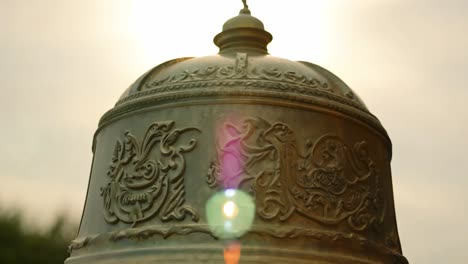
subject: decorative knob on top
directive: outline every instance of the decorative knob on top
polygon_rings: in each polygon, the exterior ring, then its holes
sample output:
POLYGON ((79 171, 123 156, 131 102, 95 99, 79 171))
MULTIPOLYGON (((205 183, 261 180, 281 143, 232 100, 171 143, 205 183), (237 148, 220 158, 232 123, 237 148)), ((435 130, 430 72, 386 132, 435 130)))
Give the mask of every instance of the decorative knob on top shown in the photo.
POLYGON ((267 52, 267 45, 272 41, 272 36, 269 32, 265 31, 263 23, 258 19, 252 16, 247 4, 246 0, 242 0, 244 8, 240 10, 239 15, 230 19, 224 23, 222 32, 215 36, 214 42, 220 49, 220 53, 236 51, 254 51, 266 54, 267 52))

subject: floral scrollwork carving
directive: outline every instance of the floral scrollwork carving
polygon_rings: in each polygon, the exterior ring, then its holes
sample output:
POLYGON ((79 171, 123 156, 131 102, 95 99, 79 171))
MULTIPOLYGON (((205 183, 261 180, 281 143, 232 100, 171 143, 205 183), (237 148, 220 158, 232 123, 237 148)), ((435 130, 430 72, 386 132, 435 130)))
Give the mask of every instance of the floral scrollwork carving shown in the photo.
POLYGON ((160 79, 152 80, 145 84, 145 90, 175 83, 182 83, 194 81, 204 81, 238 79, 257 80, 276 81, 302 85, 313 88, 318 88, 330 92, 335 92, 329 88, 328 83, 322 82, 315 78, 310 78, 303 74, 292 71, 283 71, 277 68, 262 68, 252 67, 249 71, 245 68, 237 67, 233 65, 223 66, 219 66, 215 65, 193 70, 186 70, 160 79))
POLYGON ((183 134, 191 134, 200 132, 199 128, 191 127, 180 129, 173 129, 174 121, 154 122, 146 132, 141 143, 129 131, 125 132, 123 140, 118 140, 115 146, 111 164, 106 174, 111 180, 105 187, 101 188, 101 196, 103 197, 104 217, 108 223, 116 223, 120 221, 135 225, 157 215, 161 221, 178 220, 183 220, 188 213, 194 221, 198 221, 198 215, 195 209, 185 204, 184 172, 186 168, 185 153, 194 149, 197 142, 193 137, 189 139, 183 134))
POLYGON ((299 150, 293 130, 286 124, 278 122, 272 124, 260 118, 247 118, 239 125, 228 123, 221 130, 218 142, 218 157, 211 163, 206 180, 210 187, 237 188, 247 189, 256 197, 257 213, 263 220, 273 220, 286 221, 296 212, 305 217, 325 225, 335 225, 346 221, 353 231, 362 231, 371 226, 377 226, 383 222, 385 202, 383 199, 375 162, 371 158, 366 141, 360 141, 350 147, 338 136, 330 134, 323 135, 315 140, 307 140, 304 151, 299 150))
POLYGON ((317 76, 313 76, 297 71, 286 70, 271 66, 249 66, 248 61, 248 57, 246 53, 237 53, 235 63, 230 65, 212 65, 204 67, 181 71, 174 74, 160 78, 149 79, 141 89, 142 90, 150 90, 161 86, 165 86, 177 83, 187 83, 197 81, 210 81, 233 80, 245 79, 246 80, 261 80, 288 83, 302 86, 310 88, 319 89, 332 93, 335 91, 330 88, 328 82, 319 80, 317 76))

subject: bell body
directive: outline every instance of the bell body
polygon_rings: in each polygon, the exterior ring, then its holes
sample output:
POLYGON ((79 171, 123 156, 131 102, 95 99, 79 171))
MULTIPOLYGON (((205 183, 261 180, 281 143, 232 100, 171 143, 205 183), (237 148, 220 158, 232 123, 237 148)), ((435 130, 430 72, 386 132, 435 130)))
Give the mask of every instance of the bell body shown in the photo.
MULTIPOLYGON (((333 74, 314 64, 287 60, 273 57, 245 42, 236 48, 229 44, 230 36, 237 38, 235 30, 230 28, 217 37, 225 45, 218 56, 176 59, 162 64, 149 71, 127 90, 113 109, 104 115, 94 138, 93 150, 94 154, 86 202, 78 237, 70 244, 71 255, 66 264, 93 263, 223 263, 226 256, 226 247, 235 240, 239 248, 240 263, 408 263, 402 255, 397 230, 390 169, 391 143, 384 129, 352 90, 333 74), (206 204, 212 196, 226 189, 242 191, 251 197, 255 208, 253 223, 244 234, 225 240, 213 231, 227 226, 210 226, 206 204)), ((262 32, 259 39, 269 37, 262 32)))

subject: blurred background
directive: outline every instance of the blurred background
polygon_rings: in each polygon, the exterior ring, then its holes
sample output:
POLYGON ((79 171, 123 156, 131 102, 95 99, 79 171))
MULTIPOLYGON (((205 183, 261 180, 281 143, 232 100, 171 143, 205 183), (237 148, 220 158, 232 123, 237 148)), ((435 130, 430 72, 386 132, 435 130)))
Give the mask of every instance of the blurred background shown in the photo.
MULTIPOLYGON (((216 54, 217 50, 212 40, 227 19, 237 14, 242 5, 241 0, 175 0, 167 1, 145 0, 0 0, 0 135, 1 141, 0 166, 0 263, 62 263, 67 256, 66 247, 76 232, 84 202, 92 158, 91 143, 99 118, 114 105, 122 92, 135 80, 150 68, 172 58, 216 54)), ((468 182, 468 111, 465 106, 468 96, 468 0, 293 0, 285 1, 249 0, 249 5, 253 15, 261 19, 274 38, 269 47, 270 54, 294 60, 310 61, 329 69, 355 90, 386 128, 393 142, 393 183, 399 231, 404 254, 411 263, 466 263, 468 238, 468 201, 466 193, 468 182)))

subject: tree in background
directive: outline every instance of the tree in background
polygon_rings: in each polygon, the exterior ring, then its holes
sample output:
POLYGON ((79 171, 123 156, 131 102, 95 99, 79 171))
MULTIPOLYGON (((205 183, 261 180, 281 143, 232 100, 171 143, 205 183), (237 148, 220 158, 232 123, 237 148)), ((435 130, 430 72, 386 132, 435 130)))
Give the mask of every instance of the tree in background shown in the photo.
POLYGON ((6 212, 2 210, 0 213, 0 263, 5 264, 63 264, 65 259, 69 256, 67 248, 74 236, 76 231, 76 225, 70 223, 64 215, 59 216, 52 225, 41 231, 36 227, 25 226, 24 216, 17 212, 6 212))

